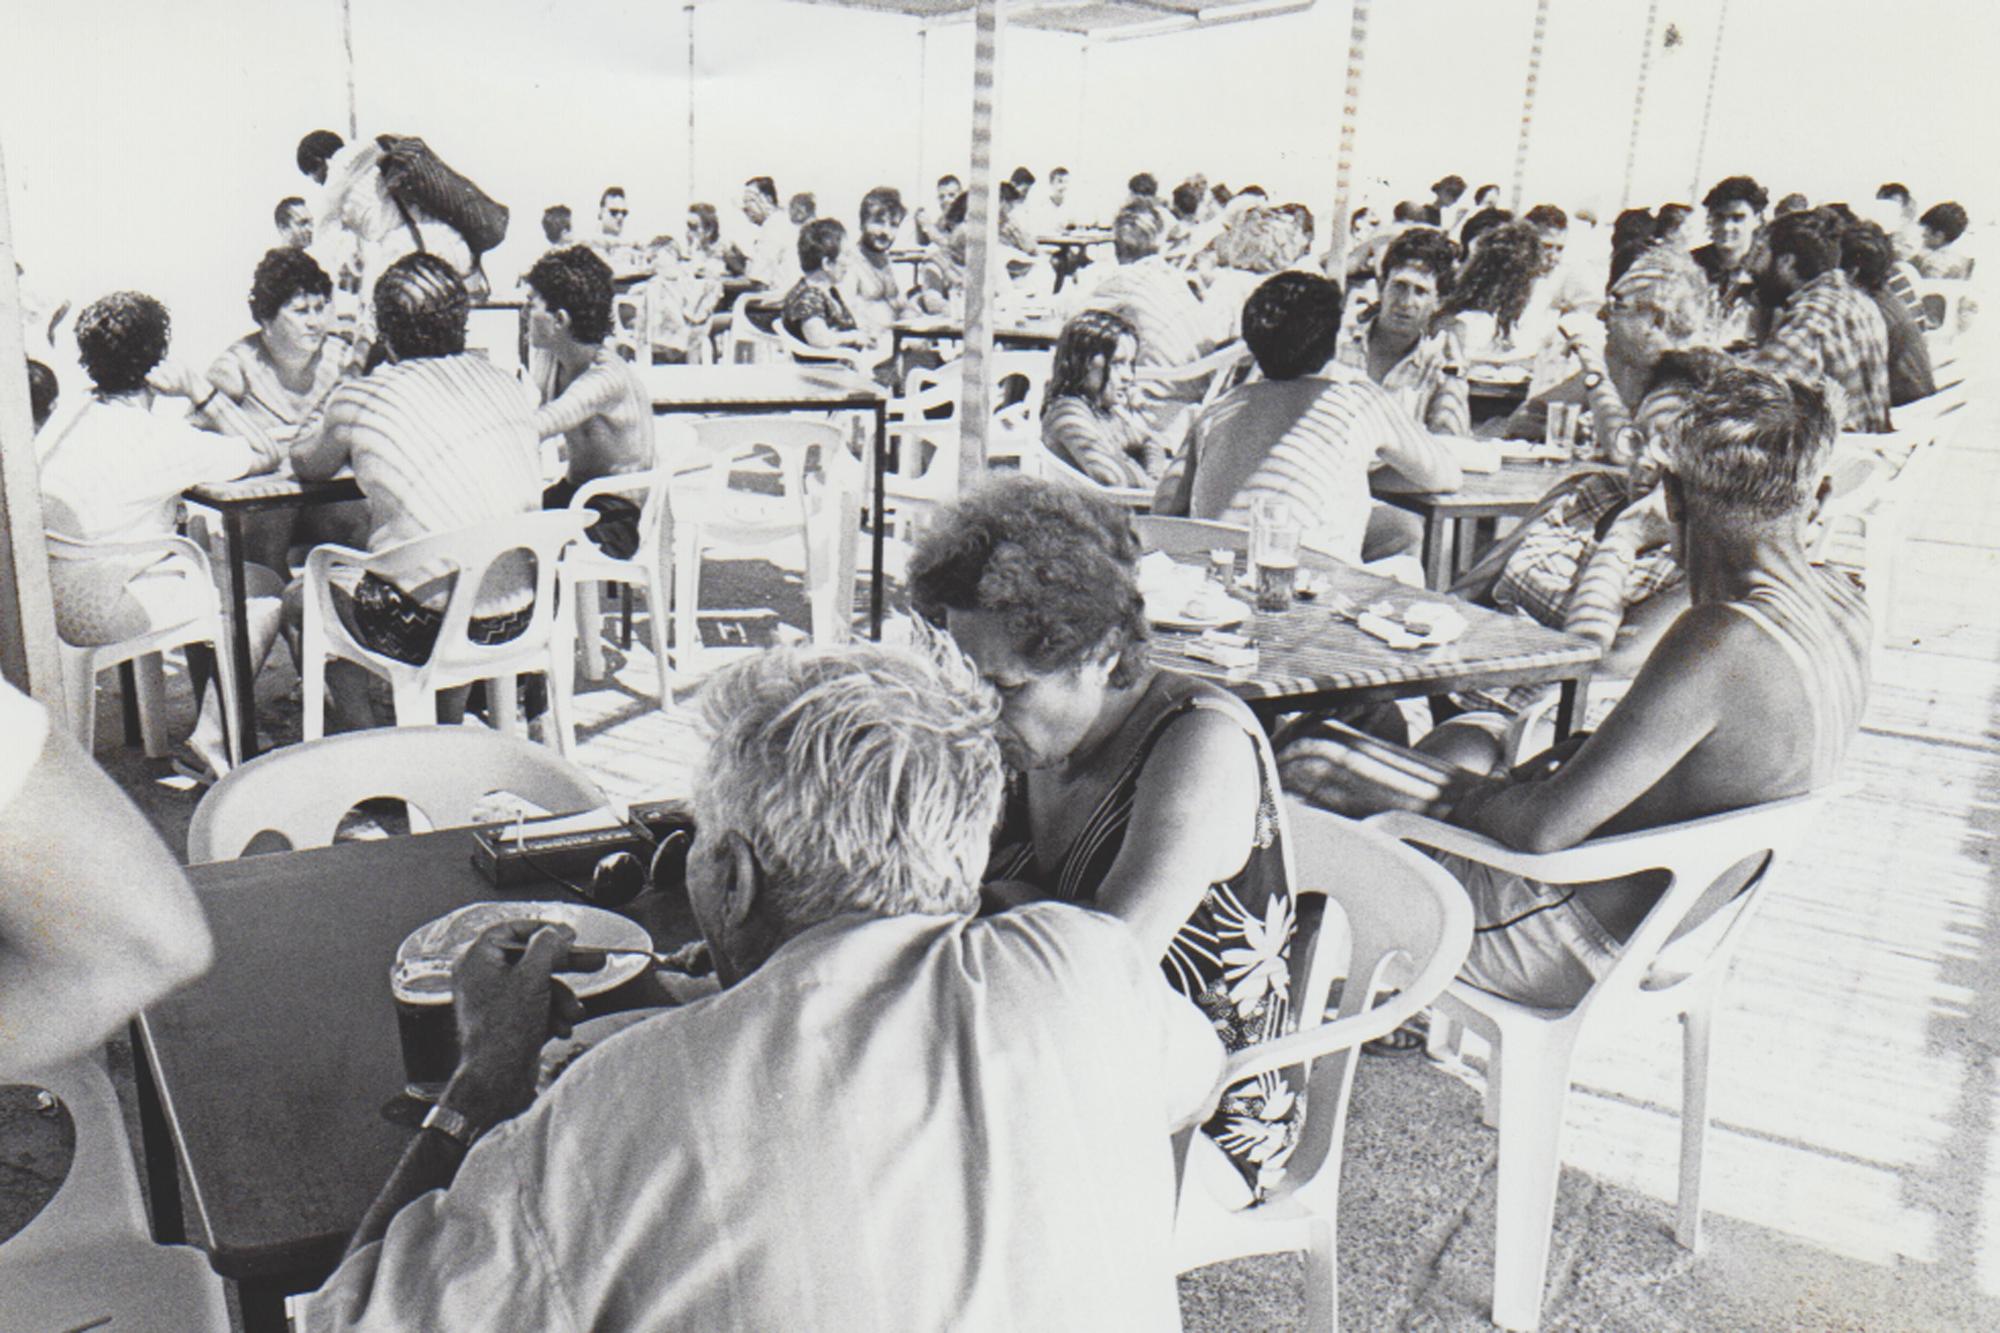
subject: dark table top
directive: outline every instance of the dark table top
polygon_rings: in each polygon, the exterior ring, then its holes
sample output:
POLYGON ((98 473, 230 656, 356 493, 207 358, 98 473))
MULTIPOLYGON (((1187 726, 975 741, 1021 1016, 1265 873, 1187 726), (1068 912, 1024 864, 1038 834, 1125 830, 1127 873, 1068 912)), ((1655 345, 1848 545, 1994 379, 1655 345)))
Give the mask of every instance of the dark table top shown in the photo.
MULTIPOLYGON (((1253 672, 1233 678, 1211 665, 1186 657, 1175 648, 1195 635, 1156 629, 1151 660, 1159 666, 1216 680, 1263 713, 1286 711, 1311 703, 1352 702, 1453 692, 1464 689, 1587 677, 1601 651, 1586 639, 1542 627, 1529 619, 1480 608, 1457 598, 1412 588, 1339 563, 1312 561, 1326 589, 1313 600, 1296 599, 1291 610, 1280 613, 1255 612, 1238 630, 1257 640, 1260 661, 1253 672), (1467 630, 1453 643, 1421 649, 1394 649, 1333 615, 1328 607, 1340 593, 1364 605, 1386 598, 1401 607, 1415 603, 1452 605, 1468 620, 1467 630)), ((1249 604, 1250 592, 1236 593, 1249 604)))
POLYGON ((728 409, 743 410, 782 410, 824 407, 876 407, 887 402, 883 389, 866 378, 839 369, 768 364, 764 365, 667 365, 641 369, 657 412, 728 409))
MULTIPOLYGON (((396 946, 415 927, 472 901, 563 899, 554 885, 495 889, 470 864, 473 835, 466 829, 198 865, 188 870, 215 936, 216 961, 209 974, 145 1013, 139 1021, 167 1120, 187 1171, 190 1235, 207 1250, 215 1271, 232 1278, 321 1277, 335 1265, 351 1233, 408 1143, 412 1131, 384 1120, 380 1109, 403 1085, 400 1043, 387 977, 396 946)), ((667 950, 695 937, 684 894, 649 893, 626 909, 667 950)), ((592 1001, 593 1008, 619 1008, 615 992, 592 1001)))
POLYGON ((183 493, 187 499, 217 510, 251 512, 260 510, 334 503, 362 498, 362 492, 351 473, 320 481, 302 481, 292 475, 276 473, 193 487, 183 493))

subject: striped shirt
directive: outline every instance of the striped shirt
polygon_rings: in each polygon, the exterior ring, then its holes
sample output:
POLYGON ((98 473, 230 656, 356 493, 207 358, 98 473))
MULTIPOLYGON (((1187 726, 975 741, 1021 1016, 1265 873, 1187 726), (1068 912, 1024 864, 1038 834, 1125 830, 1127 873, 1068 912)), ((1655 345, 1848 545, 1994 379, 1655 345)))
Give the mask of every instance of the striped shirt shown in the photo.
POLYGON ((1840 417, 1842 430, 1880 434, 1890 430, 1887 330, 1877 305, 1852 285, 1845 272, 1831 269, 1795 290, 1780 309, 1770 336, 1750 357, 1762 369, 1812 385, 1824 380, 1840 387, 1846 406, 1840 417))
POLYGON ((1364 379, 1307 378, 1279 381, 1254 381, 1230 391, 1203 411, 1188 439, 1184 492, 1190 517, 1248 525, 1252 498, 1264 494, 1288 500, 1299 513, 1304 540, 1349 563, 1359 563, 1370 504, 1369 471, 1379 463, 1425 476, 1435 464, 1439 447, 1383 389, 1364 379))
MULTIPOLYGON (((390 364, 337 390, 328 402, 326 427, 319 440, 292 456, 301 477, 324 478, 350 463, 370 511, 369 550, 378 551, 410 540, 540 508, 539 442, 535 427, 535 405, 527 390, 480 355, 465 353, 390 364)), ((518 610, 532 600, 532 562, 518 551, 494 563, 474 610, 482 618, 518 610)), ((431 585, 454 571, 447 563, 437 562, 407 572, 396 582, 432 609, 443 609, 449 587, 431 585)))
POLYGON ((1132 323, 1138 336, 1137 365, 1142 368, 1183 366, 1198 359, 1216 345, 1211 339, 1208 318, 1183 273, 1156 255, 1121 266, 1098 285, 1084 308, 1114 311, 1132 323))
MULTIPOLYGON (((1414 421, 1433 433, 1469 437, 1471 428, 1463 352, 1453 329, 1447 326, 1421 338, 1377 382, 1408 411, 1414 421)), ((1369 334, 1375 323, 1372 314, 1357 319, 1342 335, 1336 353, 1338 363, 1364 375, 1369 372, 1369 334)))
POLYGON ((1081 397, 1071 395, 1056 399, 1042 416, 1042 441, 1056 455, 1104 486, 1151 486, 1165 466, 1165 453, 1139 420, 1121 410, 1099 411, 1081 397))

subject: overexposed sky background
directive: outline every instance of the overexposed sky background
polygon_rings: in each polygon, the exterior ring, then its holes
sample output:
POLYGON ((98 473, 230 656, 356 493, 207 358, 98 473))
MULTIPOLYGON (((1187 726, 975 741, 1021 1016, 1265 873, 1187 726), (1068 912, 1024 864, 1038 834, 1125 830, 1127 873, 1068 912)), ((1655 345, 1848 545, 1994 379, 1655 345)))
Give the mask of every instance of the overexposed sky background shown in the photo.
MULTIPOLYGON (((769 173, 784 194, 813 189, 823 212, 851 221, 859 194, 880 182, 925 200, 938 173, 967 168, 972 30, 782 0, 701 0, 690 83, 687 14, 678 0, 351 0, 361 131, 416 133, 515 211, 511 237, 487 268, 501 286, 540 252, 542 207, 566 201, 590 235, 600 189, 615 180, 629 190, 634 235, 677 232, 690 197, 714 201, 733 230, 743 177, 769 173)), ((338 0, 100 0, 61 8, 45 0, 10 24, 0 118, 17 255, 34 290, 84 301, 122 286, 152 290, 175 310, 177 355, 201 365, 249 325, 242 301, 279 197, 313 190, 292 164, 297 138, 315 126, 346 130, 346 73, 338 0)), ((1983 221, 1993 209, 1999 5, 1981 0, 1730 0, 1709 142, 1697 168, 1696 152, 1721 0, 1661 0, 1631 203, 1692 202, 1716 177, 1749 170, 1773 189, 1862 203, 1884 179, 1905 180, 1923 204, 1957 197, 1983 221)), ((1192 172, 1308 203, 1328 225, 1350 15, 1347 0, 1322 0, 1309 12, 1202 32, 1115 43, 1015 30, 1003 45, 996 166, 1071 167, 1080 199, 1108 215, 1130 173, 1149 169, 1167 186, 1192 172)), ((1377 0, 1358 125, 1357 192, 1383 209, 1449 171, 1509 188, 1536 0, 1377 0)), ((1621 206, 1646 0, 1555 0, 1536 113, 1524 201, 1621 206)))

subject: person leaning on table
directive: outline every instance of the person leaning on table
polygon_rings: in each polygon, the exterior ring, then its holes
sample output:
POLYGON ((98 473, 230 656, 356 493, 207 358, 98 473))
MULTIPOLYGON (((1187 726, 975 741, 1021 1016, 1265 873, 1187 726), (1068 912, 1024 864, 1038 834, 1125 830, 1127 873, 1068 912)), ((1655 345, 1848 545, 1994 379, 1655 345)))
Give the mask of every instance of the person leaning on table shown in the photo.
POLYGON ((580 1058, 537 1097, 538 1052, 555 1016, 575 1015, 576 1000, 549 978, 564 936, 526 923, 487 931, 455 970, 461 1062, 435 1111, 358 1229, 341 1267, 298 1315, 299 1329, 1157 1328, 1179 1324, 1171 1240, 1176 1188, 1168 1135, 1204 1115, 1222 1059, 1204 1017, 1167 988, 1123 922, 1070 904, 1043 904, 977 920, 978 882, 1004 789, 995 698, 962 658, 931 639, 931 655, 883 646, 767 650, 714 677, 700 696, 709 748, 694 790, 698 830, 688 863, 688 891, 723 989, 632 1026, 580 1058), (528 946, 511 964, 499 946, 512 937, 528 946))
POLYGON ((91 1050, 130 1016, 207 971, 213 943, 200 909, 179 865, 143 816, 36 702, 0 681, 0 1079, 55 1065, 91 1050))

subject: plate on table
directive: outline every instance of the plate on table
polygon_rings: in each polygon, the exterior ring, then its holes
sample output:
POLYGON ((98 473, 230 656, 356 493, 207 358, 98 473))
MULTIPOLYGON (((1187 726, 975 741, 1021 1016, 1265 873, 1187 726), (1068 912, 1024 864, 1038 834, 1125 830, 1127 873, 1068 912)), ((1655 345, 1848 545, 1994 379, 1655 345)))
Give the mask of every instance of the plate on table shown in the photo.
POLYGON ((441 989, 449 987, 450 968, 487 928, 509 921, 537 921, 570 926, 578 946, 642 952, 611 957, 600 970, 556 973, 580 999, 607 992, 641 974, 649 966, 652 941, 645 929, 630 919, 591 905, 543 900, 539 902, 484 902, 471 904, 429 922, 409 934, 397 948, 395 960, 399 965, 414 959, 437 960, 435 968, 423 968, 441 978, 441 989))
POLYGON ((1153 592, 1146 595, 1147 618, 1155 627, 1172 630, 1197 631, 1228 628, 1243 623, 1253 613, 1248 605, 1228 595, 1213 584, 1205 584, 1194 592, 1153 592))

